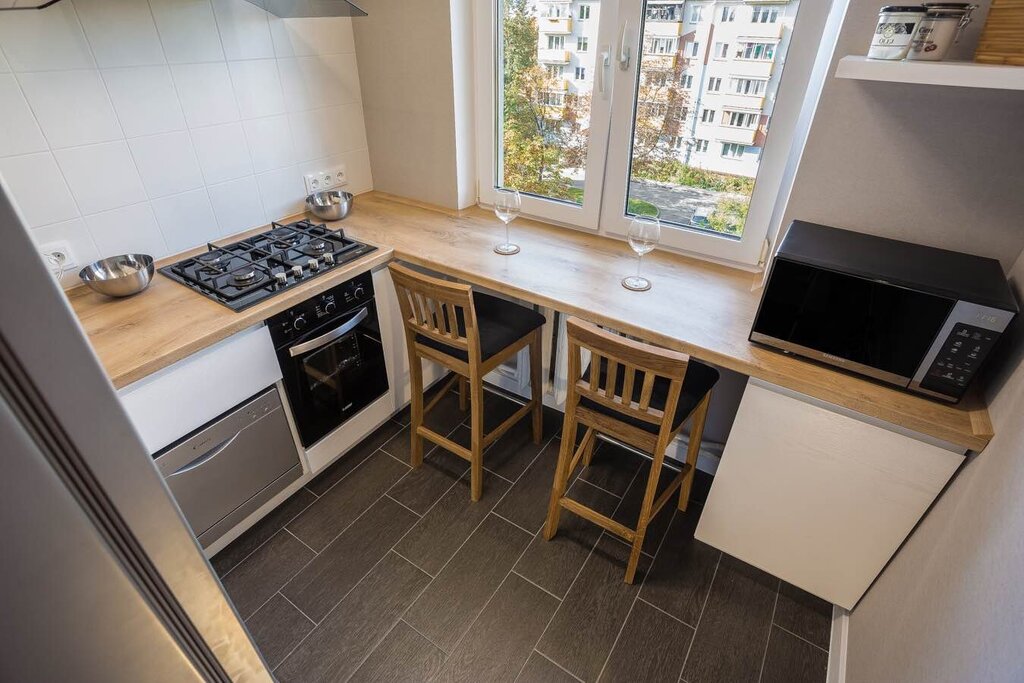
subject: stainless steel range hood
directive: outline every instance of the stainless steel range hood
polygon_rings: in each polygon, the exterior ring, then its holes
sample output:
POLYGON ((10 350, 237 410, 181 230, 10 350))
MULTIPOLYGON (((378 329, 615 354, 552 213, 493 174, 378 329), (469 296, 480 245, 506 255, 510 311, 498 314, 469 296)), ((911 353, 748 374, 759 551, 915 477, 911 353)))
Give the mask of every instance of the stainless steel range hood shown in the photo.
POLYGON ((247 0, 251 3, 263 9, 272 15, 283 18, 306 17, 358 17, 367 16, 367 13, 347 0, 247 0))

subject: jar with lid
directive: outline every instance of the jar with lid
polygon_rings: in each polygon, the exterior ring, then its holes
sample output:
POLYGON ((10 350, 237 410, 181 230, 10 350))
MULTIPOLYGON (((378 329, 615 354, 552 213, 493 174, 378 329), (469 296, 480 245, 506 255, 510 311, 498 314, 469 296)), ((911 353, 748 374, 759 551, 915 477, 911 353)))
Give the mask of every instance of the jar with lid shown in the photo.
POLYGON ((918 24, 926 16, 926 7, 922 5, 907 5, 903 6, 885 6, 880 9, 878 21, 867 56, 874 59, 901 60, 905 58, 909 50, 911 41, 918 24))
POLYGON ((935 61, 944 59, 951 46, 958 41, 961 33, 971 20, 971 14, 978 6, 966 3, 924 3, 928 13, 919 23, 911 41, 907 59, 935 61))

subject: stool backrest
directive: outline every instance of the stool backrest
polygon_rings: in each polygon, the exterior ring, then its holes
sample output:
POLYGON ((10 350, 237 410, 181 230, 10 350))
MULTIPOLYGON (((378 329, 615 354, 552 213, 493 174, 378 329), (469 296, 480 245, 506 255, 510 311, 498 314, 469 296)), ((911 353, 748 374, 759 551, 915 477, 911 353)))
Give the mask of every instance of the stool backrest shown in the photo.
POLYGON ((410 343, 419 334, 452 347, 466 351, 471 357, 479 351, 478 331, 471 287, 426 275, 392 261, 388 266, 395 286, 401 314, 410 343), (459 330, 458 321, 464 321, 463 332, 459 330))
POLYGON ((569 401, 582 396, 627 416, 670 429, 689 360, 689 355, 636 341, 614 334, 582 320, 572 317, 567 320, 569 401), (664 410, 651 408, 651 399, 655 381, 659 376, 670 382, 664 410), (591 352, 590 376, 584 379, 581 358, 582 348, 591 352), (607 370, 602 382, 600 371, 602 359, 607 363, 607 370), (617 383, 621 372, 622 384, 617 383))

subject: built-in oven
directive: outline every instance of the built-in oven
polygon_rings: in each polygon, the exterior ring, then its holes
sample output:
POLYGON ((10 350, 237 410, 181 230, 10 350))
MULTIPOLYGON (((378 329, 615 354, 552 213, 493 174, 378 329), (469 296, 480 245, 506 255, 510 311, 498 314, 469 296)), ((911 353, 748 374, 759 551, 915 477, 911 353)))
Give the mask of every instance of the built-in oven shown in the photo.
POLYGON ((302 445, 308 448, 336 429, 366 406, 387 392, 389 387, 371 274, 367 272, 305 301, 271 318, 268 323, 283 375, 283 382, 302 445))

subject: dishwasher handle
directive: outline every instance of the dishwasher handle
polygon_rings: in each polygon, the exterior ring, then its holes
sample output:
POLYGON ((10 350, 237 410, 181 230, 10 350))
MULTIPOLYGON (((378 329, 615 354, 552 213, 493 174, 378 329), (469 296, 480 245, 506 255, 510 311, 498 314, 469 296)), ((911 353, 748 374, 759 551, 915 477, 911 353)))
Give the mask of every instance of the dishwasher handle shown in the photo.
POLYGON ((289 349, 289 354, 292 358, 310 351, 316 350, 344 336, 350 332, 362 322, 369 314, 369 308, 364 307, 352 319, 340 326, 322 335, 311 340, 297 345, 289 349))
POLYGON ((184 474, 190 471, 194 470, 208 462, 224 451, 237 439, 241 432, 238 432, 227 439, 218 444, 208 451, 192 461, 182 466, 168 475, 168 478, 184 474))

